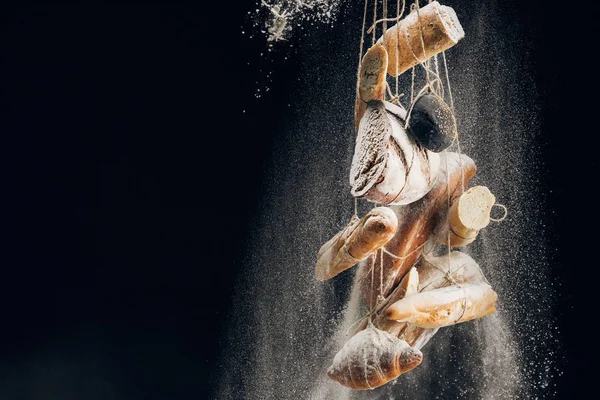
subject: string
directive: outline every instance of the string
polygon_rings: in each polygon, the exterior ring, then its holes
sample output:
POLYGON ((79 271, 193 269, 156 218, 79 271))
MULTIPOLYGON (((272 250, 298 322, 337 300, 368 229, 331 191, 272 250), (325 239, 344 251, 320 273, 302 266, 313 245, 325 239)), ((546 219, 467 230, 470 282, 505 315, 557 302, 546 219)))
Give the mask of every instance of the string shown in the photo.
POLYGON ((501 204, 496 203, 491 207, 495 207, 494 206, 503 208, 504 212, 504 214, 501 218, 497 219, 490 217, 489 219, 492 221, 496 222, 500 222, 504 221, 507 217, 508 215, 508 211, 507 207, 501 204))
POLYGON ((415 71, 414 65, 411 69, 411 104, 413 103, 414 99, 414 80, 415 75, 414 71, 415 71))
MULTIPOLYGON (((453 118, 455 119, 455 124, 456 124, 454 103, 451 88, 449 77, 449 73, 445 53, 443 50, 442 55, 443 60, 446 78, 451 109, 453 118)), ((459 163, 461 174, 461 193, 464 193, 465 189, 465 185, 464 170, 462 162, 462 156, 459 136, 458 131, 457 127, 456 138, 455 138, 457 145, 459 163)))
MULTIPOLYGON (((373 287, 374 283, 374 273, 375 259, 373 256, 372 260, 371 273, 371 302, 373 302, 373 298, 372 297, 374 293, 373 287)), ((369 320, 371 323, 371 312, 369 312, 369 320)))
POLYGON ((438 55, 436 54, 435 53, 434 60, 436 75, 437 88, 437 92, 436 94, 443 99, 444 97, 444 88, 442 82, 440 78, 439 66, 438 59, 438 55))
MULTIPOLYGON (((422 47, 423 54, 423 58, 427 57, 426 56, 426 53, 424 41, 424 35, 423 28, 420 16, 420 13, 419 0, 416 0, 414 4, 416 5, 417 18, 419 22, 420 34, 420 39, 422 47)), ((429 74, 429 68, 427 67, 426 70, 426 82, 428 85, 430 81, 429 74)), ((428 65, 428 59, 423 62, 427 65, 428 65)), ((417 59, 419 59, 418 56, 417 59)))
POLYGON ((383 0, 383 33, 384 35, 387 30, 387 9, 388 5, 387 4, 387 0, 383 0))
MULTIPOLYGON (((376 25, 377 17, 377 0, 374 0, 373 13, 373 23, 374 27, 376 25)), ((372 32, 372 45, 374 45, 376 40, 376 27, 374 28, 372 32)))
POLYGON ((378 299, 377 303, 384 299, 383 296, 383 250, 380 250, 380 289, 378 299))
POLYGON ((364 45, 365 32, 366 20, 368 5, 368 0, 365 0, 364 5, 363 20, 362 24, 361 37, 359 49, 359 58, 357 72, 357 84, 356 82, 357 98, 359 95, 360 70, 363 55, 364 45))

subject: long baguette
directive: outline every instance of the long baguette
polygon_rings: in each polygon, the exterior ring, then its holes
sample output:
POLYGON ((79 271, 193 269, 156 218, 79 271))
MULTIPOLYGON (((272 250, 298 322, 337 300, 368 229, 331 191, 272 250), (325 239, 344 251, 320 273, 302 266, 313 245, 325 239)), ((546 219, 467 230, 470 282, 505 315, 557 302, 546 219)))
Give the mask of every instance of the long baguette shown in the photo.
POLYGON ((452 286, 419 293, 400 300, 389 307, 386 312, 387 319, 404 322, 424 328, 437 328, 451 325, 481 317, 494 312, 497 296, 489 284, 483 283, 476 284, 464 284, 460 286, 452 286))
POLYGON ((458 19, 454 10, 450 7, 440 5, 436 0, 419 9, 412 11, 409 15, 387 30, 376 42, 384 45, 388 53, 389 60, 387 73, 392 76, 399 75, 421 62, 425 61, 434 55, 448 49, 453 46, 464 37, 464 31, 458 19))

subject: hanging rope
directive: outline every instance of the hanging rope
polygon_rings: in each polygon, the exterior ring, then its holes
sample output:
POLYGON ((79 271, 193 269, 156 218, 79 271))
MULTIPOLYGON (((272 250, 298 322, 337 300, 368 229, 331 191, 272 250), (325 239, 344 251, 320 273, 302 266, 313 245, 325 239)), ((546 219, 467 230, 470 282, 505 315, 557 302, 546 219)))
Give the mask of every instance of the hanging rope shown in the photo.
MULTIPOLYGON (((448 68, 445 53, 443 50, 442 55, 447 85, 450 102, 450 106, 452 111, 453 118, 455 118, 455 111, 453 99, 450 82, 448 68)), ((461 151, 459 135, 457 129, 456 138, 455 138, 457 145, 457 149, 458 153, 459 163, 461 174, 461 193, 464 193, 465 189, 465 185, 464 170, 462 162, 462 153, 461 151)))
POLYGON ((382 10, 383 16, 383 32, 384 34, 387 30, 387 9, 388 5, 387 4, 387 0, 383 0, 383 12, 382 10))
MULTIPOLYGON (((371 302, 373 302, 373 298, 372 297, 374 294, 374 275, 375 257, 372 258, 371 275, 371 302)), ((372 322, 371 317, 371 313, 369 313, 369 321, 372 322)))
POLYGON ((375 27, 372 32, 372 45, 374 45, 376 40, 376 30, 377 12, 377 0, 374 0, 373 15, 373 26, 375 27))
POLYGON ((496 222, 500 222, 504 221, 507 217, 508 215, 508 211, 507 207, 501 204, 496 203, 491 207, 495 207, 494 206, 502 208, 504 211, 504 215, 500 218, 497 219, 493 218, 490 217, 490 220, 496 222))
POLYGON ((384 267, 383 258, 383 250, 380 249, 379 253, 380 257, 380 282, 379 295, 376 304, 377 304, 384 300, 383 293, 383 287, 384 289, 383 280, 383 265, 384 267))
POLYGON ((356 85, 357 91, 357 97, 358 95, 358 89, 360 78, 360 70, 363 54, 364 44, 365 32, 366 20, 368 5, 368 0, 365 0, 364 5, 364 9, 362 25, 360 45, 359 48, 359 56, 357 72, 357 81, 356 85))

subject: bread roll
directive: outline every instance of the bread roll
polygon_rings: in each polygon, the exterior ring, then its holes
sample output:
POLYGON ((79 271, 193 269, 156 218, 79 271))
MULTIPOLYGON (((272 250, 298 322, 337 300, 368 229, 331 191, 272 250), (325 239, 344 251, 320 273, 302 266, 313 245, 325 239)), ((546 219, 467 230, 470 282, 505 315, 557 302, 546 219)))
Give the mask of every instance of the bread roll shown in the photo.
POLYGON ((478 284, 466 284, 459 286, 452 286, 419 293, 400 300, 389 307, 386 312, 387 319, 404 322, 423 328, 437 328, 456 324, 484 316, 495 311, 496 294, 488 284, 482 283, 478 284))
POLYGON ((387 30, 377 42, 384 45, 387 51, 389 60, 388 65, 388 75, 395 76, 401 74, 412 67, 453 46, 464 37, 464 31, 458 19, 454 10, 450 7, 440 5, 436 0, 427 5, 414 11, 387 30))
POLYGON ((441 97, 433 93, 424 93, 415 100, 412 105, 410 111, 407 124, 407 130, 412 137, 421 145, 428 150, 438 153, 448 148, 456 138, 457 132, 456 122, 452 110, 444 101, 441 97))

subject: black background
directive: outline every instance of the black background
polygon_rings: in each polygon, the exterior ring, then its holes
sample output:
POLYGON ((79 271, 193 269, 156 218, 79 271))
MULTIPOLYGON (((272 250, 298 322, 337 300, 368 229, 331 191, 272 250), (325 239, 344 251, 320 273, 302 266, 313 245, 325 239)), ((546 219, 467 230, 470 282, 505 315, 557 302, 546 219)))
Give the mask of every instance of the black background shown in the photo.
MULTIPOLYGON (((247 225, 258 201, 261 175, 283 107, 288 102, 296 71, 295 53, 271 54, 268 63, 260 57, 266 45, 263 39, 251 39, 240 33, 254 1, 197 3, 190 4, 109 6, 98 2, 85 5, 18 6, 1 10, 1 39, 2 129, 0 155, 2 188, 0 310, 0 395, 10 399, 83 399, 106 398, 149 399, 208 398, 218 379, 214 367, 219 361, 218 337, 222 333, 243 246, 247 225), (270 91, 257 100, 256 88, 265 68, 274 71, 270 91)), ((559 399, 583 394, 592 367, 586 363, 594 347, 592 285, 597 263, 592 256, 597 240, 585 230, 596 221, 596 197, 588 188, 596 179, 598 138, 590 91, 586 90, 591 75, 582 67, 584 52, 577 47, 585 36, 564 5, 552 6, 536 1, 506 1, 531 27, 535 48, 536 81, 542 97, 542 137, 539 144, 547 160, 548 205, 555 213, 551 221, 554 277, 562 282, 556 308, 565 358, 560 361, 564 373, 558 380, 559 399)))

